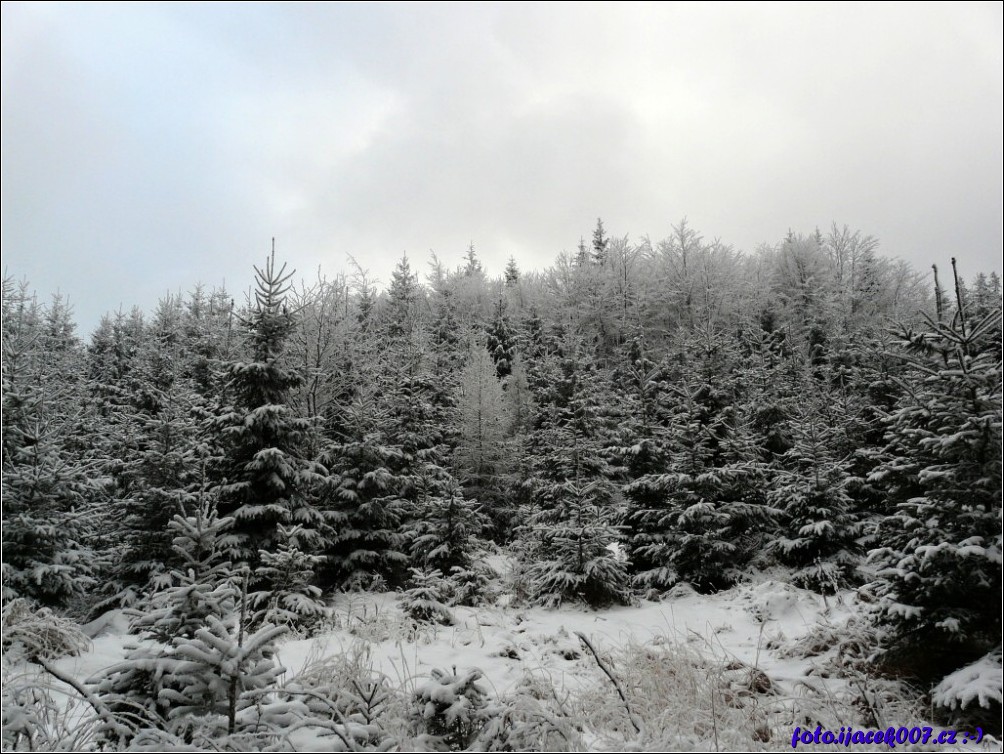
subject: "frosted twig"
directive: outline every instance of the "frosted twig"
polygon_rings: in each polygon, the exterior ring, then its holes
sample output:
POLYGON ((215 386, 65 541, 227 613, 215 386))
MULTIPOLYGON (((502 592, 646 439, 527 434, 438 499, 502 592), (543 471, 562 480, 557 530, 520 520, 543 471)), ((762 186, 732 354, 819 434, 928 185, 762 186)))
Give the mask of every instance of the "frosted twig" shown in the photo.
POLYGON ((128 736, 128 732, 125 726, 119 722, 103 702, 95 696, 75 679, 52 666, 40 655, 32 659, 55 678, 71 687, 94 709, 98 716, 114 730, 118 736, 120 743, 124 743, 128 736))
POLYGON ((638 734, 642 734, 642 728, 640 723, 632 710, 627 698, 620 683, 600 657, 597 651, 590 641, 582 632, 576 631, 575 633, 583 644, 589 649, 600 668, 610 680, 614 686, 623 703, 631 723, 638 734))

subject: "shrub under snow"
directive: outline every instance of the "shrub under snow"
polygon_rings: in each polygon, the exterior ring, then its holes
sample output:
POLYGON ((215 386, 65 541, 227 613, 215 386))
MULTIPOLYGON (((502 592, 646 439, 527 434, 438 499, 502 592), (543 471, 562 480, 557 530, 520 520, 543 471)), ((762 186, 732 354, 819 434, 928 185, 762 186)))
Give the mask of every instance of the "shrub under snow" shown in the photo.
POLYGON ((2 619, 2 645, 5 653, 20 648, 28 658, 39 656, 45 659, 54 659, 62 656, 79 654, 89 648, 90 642, 75 623, 58 615, 48 608, 39 608, 30 599, 18 598, 8 602, 3 608, 2 619))

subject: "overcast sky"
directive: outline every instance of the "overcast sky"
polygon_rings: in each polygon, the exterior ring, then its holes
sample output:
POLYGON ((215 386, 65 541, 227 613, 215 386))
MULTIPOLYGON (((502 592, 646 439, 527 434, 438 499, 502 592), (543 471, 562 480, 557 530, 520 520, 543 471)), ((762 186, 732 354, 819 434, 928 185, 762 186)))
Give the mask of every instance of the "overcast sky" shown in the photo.
POLYGON ((305 275, 346 271, 350 253, 384 285, 403 251, 424 275, 430 249, 454 268, 472 240, 490 274, 498 274, 511 254, 523 268, 543 268, 590 233, 599 216, 614 236, 663 238, 684 216, 700 233, 746 250, 836 222, 878 237, 883 251, 925 269, 958 255, 963 274, 1002 269, 1002 3, 708 4, 415 5, 333 4, 30 4, 2 3, 2 257, 6 272, 25 278, 44 296, 58 289, 69 296, 86 335, 104 311, 136 305, 149 311, 166 291, 188 291, 198 281, 242 289, 276 237, 278 254, 305 275))

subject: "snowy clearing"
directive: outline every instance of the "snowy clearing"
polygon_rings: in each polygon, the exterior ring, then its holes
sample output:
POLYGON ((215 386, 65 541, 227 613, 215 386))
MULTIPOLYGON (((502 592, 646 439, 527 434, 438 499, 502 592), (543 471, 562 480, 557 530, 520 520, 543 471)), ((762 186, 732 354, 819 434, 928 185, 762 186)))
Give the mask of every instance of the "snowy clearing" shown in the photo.
MULTIPOLYGON (((851 590, 826 598, 779 581, 767 580, 706 596, 681 585, 663 600, 599 611, 573 606, 551 609, 520 607, 452 608, 454 625, 415 624, 402 610, 394 593, 347 593, 337 597, 329 622, 316 637, 280 641, 278 656, 286 688, 298 688, 308 679, 327 675, 346 685, 376 678, 397 691, 398 706, 388 705, 378 738, 359 748, 435 749, 428 736, 417 735, 407 720, 416 698, 423 694, 442 703, 444 709, 464 712, 469 699, 429 679, 441 676, 482 689, 494 705, 510 710, 505 735, 526 735, 525 702, 542 716, 559 711, 572 721, 564 731, 532 731, 546 747, 573 750, 737 750, 790 749, 793 728, 834 730, 849 725, 859 729, 932 725, 918 718, 917 706, 895 684, 868 679, 845 661, 854 650, 856 598, 851 590), (579 634, 597 651, 605 672, 579 634)), ((82 681, 123 660, 130 638, 126 616, 116 611, 83 628, 92 638, 90 649, 79 656, 60 658, 52 664, 68 676, 82 681)), ((280 750, 325 751, 346 749, 344 739, 317 725, 292 726, 273 745, 280 750)), ((957 674, 950 692, 958 699, 999 695, 999 656, 996 693, 989 661, 957 674)), ((91 710, 78 702, 65 717, 70 724, 85 726, 91 710)), ((959 745, 959 750, 998 750, 1000 743, 988 736, 979 744, 959 745)), ((373 727, 358 726, 356 742, 364 744, 373 727)), ((8 680, 24 671, 5 664, 8 680)), ((53 684, 74 699, 77 695, 58 682, 53 684)), ((943 747, 896 746, 935 751, 943 747)), ((474 736, 470 750, 484 744, 474 736)), ((481 733, 490 726, 478 717, 481 733)))

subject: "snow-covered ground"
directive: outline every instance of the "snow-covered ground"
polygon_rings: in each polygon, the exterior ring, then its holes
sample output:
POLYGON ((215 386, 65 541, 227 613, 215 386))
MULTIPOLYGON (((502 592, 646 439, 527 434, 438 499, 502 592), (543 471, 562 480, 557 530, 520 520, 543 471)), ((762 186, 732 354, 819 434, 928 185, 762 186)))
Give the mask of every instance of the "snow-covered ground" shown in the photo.
POLYGON ((712 595, 701 595, 683 586, 662 602, 643 601, 634 606, 592 610, 576 605, 555 609, 535 608, 453 608, 454 626, 422 626, 416 633, 400 613, 393 594, 351 594, 340 597, 335 608, 334 629, 317 638, 285 642, 280 651, 281 663, 292 673, 324 655, 348 651, 365 642, 375 668, 392 678, 406 679, 426 675, 433 668, 479 668, 499 695, 517 688, 527 670, 546 669, 556 680, 573 685, 583 678, 582 665, 595 665, 575 633, 582 632, 598 648, 614 649, 632 643, 681 644, 699 653, 760 668, 781 683, 804 678, 811 661, 779 658, 765 647, 772 640, 792 641, 806 635, 823 619, 842 621, 850 614, 846 595, 830 599, 777 582, 766 582, 753 587, 743 587, 712 595))
MULTIPOLYGON (((790 749, 794 726, 829 729, 927 725, 916 705, 893 684, 868 678, 840 659, 853 655, 859 608, 853 591, 825 597, 768 578, 713 595, 703 595, 679 586, 663 600, 601 610, 573 606, 551 609, 510 606, 452 608, 454 625, 417 625, 403 613, 394 594, 351 593, 337 596, 330 620, 317 637, 284 640, 277 651, 287 682, 318 672, 385 678, 389 687, 413 693, 437 670, 479 670, 491 698, 517 700, 523 695, 552 696, 552 707, 579 717, 573 748, 612 749, 790 749), (626 705, 580 634, 596 651, 600 660, 625 691, 626 705)), ((88 652, 54 662, 62 672, 83 680, 124 659, 128 621, 118 612, 86 627, 93 640, 88 652)), ((317 731, 304 731, 287 742, 302 750, 331 750, 332 739, 317 731)), ((973 673, 985 694, 991 669, 973 673)), ((997 750, 1000 743, 987 739, 977 749, 997 750)))

